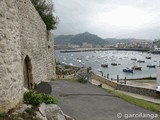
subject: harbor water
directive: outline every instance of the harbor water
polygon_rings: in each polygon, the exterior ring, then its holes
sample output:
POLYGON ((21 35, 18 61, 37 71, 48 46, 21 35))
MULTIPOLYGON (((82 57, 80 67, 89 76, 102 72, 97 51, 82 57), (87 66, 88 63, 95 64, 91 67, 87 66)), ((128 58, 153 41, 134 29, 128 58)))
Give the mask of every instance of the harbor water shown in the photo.
POLYGON ((58 50, 55 51, 56 60, 62 63, 82 67, 91 67, 93 72, 99 75, 101 75, 101 71, 103 72, 104 76, 108 76, 106 75, 109 74, 109 79, 116 79, 118 74, 120 79, 124 79, 126 77, 127 79, 131 79, 147 77, 156 77, 157 71, 157 66, 159 66, 160 60, 160 55, 158 54, 153 54, 145 52, 129 51, 118 51, 114 50, 104 51, 98 51, 78 52, 68 52, 62 53, 58 50), (140 70, 134 70, 133 73, 127 72, 123 72, 123 69, 128 68, 130 68, 135 65, 143 68, 140 70), (148 65, 156 65, 156 67, 154 68, 150 68, 146 66, 148 65), (108 67, 101 67, 102 64, 108 64, 108 67), (144 63, 142 62, 136 62, 140 60, 142 61, 146 61, 144 63), (118 65, 111 65, 111 63, 115 63, 118 65), (146 57, 151 57, 151 59, 146 59, 146 57))

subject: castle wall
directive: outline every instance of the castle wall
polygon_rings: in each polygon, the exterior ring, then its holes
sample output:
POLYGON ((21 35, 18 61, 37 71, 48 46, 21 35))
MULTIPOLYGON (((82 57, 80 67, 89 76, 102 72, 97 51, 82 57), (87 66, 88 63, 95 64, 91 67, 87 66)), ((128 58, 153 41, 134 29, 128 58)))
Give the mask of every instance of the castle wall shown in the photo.
POLYGON ((23 91, 23 82, 21 60, 21 49, 20 34, 19 30, 20 26, 18 22, 18 13, 17 15, 18 10, 17 8, 16 1, 14 0, 1 0, 0 3, 0 112, 3 112, 13 107, 19 103, 22 99, 23 91))
POLYGON ((52 41, 48 39, 52 37, 47 33, 46 27, 38 13, 35 9, 30 0, 1 0, 0 3, 0 112, 4 112, 14 107, 22 101, 24 90, 24 61, 27 55, 30 60, 32 69, 31 70, 31 74, 33 79, 33 83, 40 83, 41 81, 45 81, 50 78, 54 78, 55 69, 54 56, 53 52, 54 48, 52 42, 52 41))

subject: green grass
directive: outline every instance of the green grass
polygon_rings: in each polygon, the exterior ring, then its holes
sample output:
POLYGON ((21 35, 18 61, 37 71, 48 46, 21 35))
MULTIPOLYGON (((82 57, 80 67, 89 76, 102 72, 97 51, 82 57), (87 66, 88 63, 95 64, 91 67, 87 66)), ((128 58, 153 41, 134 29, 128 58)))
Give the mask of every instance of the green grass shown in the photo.
POLYGON ((141 78, 131 79, 126 79, 129 80, 156 80, 156 77, 143 77, 145 78, 141 78))
POLYGON ((156 83, 156 80, 132 80, 131 82, 144 83, 156 83))
POLYGON ((128 102, 143 108, 156 112, 160 112, 160 104, 153 103, 148 101, 136 98, 130 96, 119 92, 115 90, 113 90, 105 89, 105 91, 109 92, 111 94, 124 100, 128 102))

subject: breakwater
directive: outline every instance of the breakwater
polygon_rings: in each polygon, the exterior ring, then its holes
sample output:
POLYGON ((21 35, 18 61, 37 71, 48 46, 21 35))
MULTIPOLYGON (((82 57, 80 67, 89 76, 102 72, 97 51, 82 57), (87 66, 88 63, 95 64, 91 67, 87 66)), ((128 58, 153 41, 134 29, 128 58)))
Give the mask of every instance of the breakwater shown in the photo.
POLYGON ((63 50, 59 51, 62 53, 69 52, 81 52, 94 51, 101 51, 114 50, 128 51, 135 51, 148 52, 150 51, 150 49, 138 48, 80 48, 76 49, 68 50, 63 50))

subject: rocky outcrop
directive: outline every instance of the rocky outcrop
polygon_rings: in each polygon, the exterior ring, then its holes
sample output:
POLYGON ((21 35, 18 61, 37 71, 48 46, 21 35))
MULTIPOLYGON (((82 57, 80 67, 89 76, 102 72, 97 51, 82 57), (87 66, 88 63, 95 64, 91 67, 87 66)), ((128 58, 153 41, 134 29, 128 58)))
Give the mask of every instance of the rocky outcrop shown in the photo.
POLYGON ((44 115, 47 119, 48 120, 66 120, 64 116, 63 112, 58 105, 54 104, 48 104, 48 105, 44 103, 40 105, 39 110, 43 117, 44 115))

